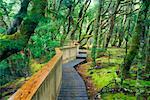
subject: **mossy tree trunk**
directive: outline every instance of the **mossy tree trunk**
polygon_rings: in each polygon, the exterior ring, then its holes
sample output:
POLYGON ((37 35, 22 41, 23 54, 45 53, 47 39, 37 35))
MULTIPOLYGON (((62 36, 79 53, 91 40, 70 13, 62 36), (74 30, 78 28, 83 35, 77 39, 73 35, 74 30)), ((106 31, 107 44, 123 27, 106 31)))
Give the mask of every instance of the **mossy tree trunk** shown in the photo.
POLYGON ((33 7, 32 8, 30 12, 30 16, 26 18, 23 22, 20 27, 20 32, 16 32, 15 34, 9 35, 0 34, 0 61, 1 61, 11 55, 15 53, 16 53, 24 48, 28 42, 29 38, 30 38, 31 34, 33 34, 35 29, 39 22, 42 17, 44 17, 45 13, 45 9, 47 5, 47 0, 32 0, 33 7))
POLYGON ((150 71, 150 31, 149 27, 147 27, 147 31, 148 29, 149 31, 148 30, 146 36, 145 34, 146 38, 145 44, 146 46, 145 45, 146 52, 145 50, 146 58, 146 69, 145 69, 148 74, 150 71))
POLYGON ((114 24, 116 15, 112 15, 110 18, 110 26, 109 33, 107 35, 105 47, 106 49, 108 46, 113 32, 114 26, 115 22, 114 24))
POLYGON ((110 19, 109 23, 110 21, 110 24, 109 31, 106 38, 105 48, 109 47, 108 46, 114 30, 116 16, 118 9, 118 8, 120 4, 121 0, 117 0, 117 3, 115 8, 114 11, 112 11, 110 19))
POLYGON ((0 27, 2 27, 6 29, 7 27, 8 29, 8 26, 6 22, 4 21, 4 17, 2 16, 0 16, 0 27))
POLYGON ((82 20, 83 21, 89 7, 91 3, 91 0, 86 0, 82 7, 81 7, 78 18, 77 22, 74 27, 70 32, 70 36, 71 40, 74 40, 75 38, 75 34, 80 24, 81 22, 82 24, 82 20))
MULTIPOLYGON (((126 27, 127 15, 124 15, 124 17, 121 22, 121 24, 120 22, 121 26, 119 32, 119 37, 118 35, 119 42, 117 47, 121 47, 124 37, 124 35, 126 32, 126 27)), ((127 10, 127 9, 126 8, 126 10, 127 10)))
POLYGON ((97 54, 96 55, 97 48, 98 36, 100 24, 101 12, 100 14, 101 10, 102 6, 101 8, 102 4, 101 6, 102 1, 100 0, 99 1, 99 5, 97 19, 95 28, 94 41, 92 48, 91 56, 93 61, 93 65, 91 66, 96 66, 96 56, 97 54))
POLYGON ((133 61, 138 52, 140 43, 140 41, 139 41, 141 36, 143 35, 141 34, 145 34, 145 28, 146 24, 145 26, 145 21, 147 18, 147 13, 149 9, 149 4, 150 6, 149 0, 142 0, 141 9, 140 9, 138 17, 136 26, 135 27, 135 32, 132 38, 132 39, 129 52, 126 57, 124 63, 122 71, 123 71, 123 76, 124 78, 128 77, 130 68, 133 61))
POLYGON ((19 11, 16 15, 16 17, 14 21, 13 22, 13 23, 7 31, 7 34, 10 35, 15 33, 15 31, 16 33, 18 29, 23 20, 23 19, 27 14, 27 9, 29 4, 31 0, 23 0, 21 3, 21 7, 19 11))

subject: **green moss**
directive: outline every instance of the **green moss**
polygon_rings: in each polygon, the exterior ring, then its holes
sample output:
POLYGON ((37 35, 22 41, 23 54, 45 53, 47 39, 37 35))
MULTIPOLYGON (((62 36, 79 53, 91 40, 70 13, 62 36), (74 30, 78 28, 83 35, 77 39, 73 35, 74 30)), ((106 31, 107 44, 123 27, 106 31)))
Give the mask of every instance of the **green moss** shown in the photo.
POLYGON ((136 100, 136 97, 131 95, 126 95, 122 93, 110 94, 112 93, 106 93, 108 94, 103 94, 102 96, 103 100, 136 100))
POLYGON ((116 71, 117 68, 115 67, 107 67, 109 68, 104 68, 97 70, 92 70, 93 74, 90 75, 91 71, 88 73, 92 78, 93 82, 96 86, 96 87, 100 89, 105 86, 111 81, 115 78, 118 78, 118 76, 117 76, 115 71, 116 71))
POLYGON ((114 56, 120 56, 125 55, 125 49, 121 48, 117 48, 113 47, 115 48, 108 48, 107 53, 110 52, 111 55, 114 56))
MULTIPOLYGON (((120 78, 116 75, 116 70, 118 70, 120 65, 122 64, 124 57, 125 53, 125 50, 121 48, 109 48, 107 52, 104 53, 104 56, 101 57, 96 59, 98 65, 102 66, 102 68, 100 69, 93 69, 88 72, 87 73, 88 76, 91 76, 92 80, 92 81, 98 90, 102 89, 102 88, 110 83, 113 79, 117 79, 117 82, 120 82, 120 78), (109 56, 110 54, 110 58, 109 56)), ((129 94, 126 95, 122 93, 118 93, 114 94, 110 93, 106 93, 102 95, 102 99, 105 100, 136 100, 136 95, 135 97, 132 93, 131 95, 129 94)), ((127 79, 129 80, 124 80, 123 87, 124 88, 128 90, 131 90, 132 92, 136 92, 137 88, 136 79, 127 79)), ((150 81, 148 81, 140 80, 140 86, 139 86, 141 91, 139 92, 144 93, 148 93, 149 90, 146 87, 150 86, 150 81)), ((143 96, 140 97, 143 98, 143 96)), ((91 66, 90 69, 92 68, 91 66)), ((146 95, 148 94, 143 94, 146 95)), ((142 98, 141 100, 143 100, 142 98)))
POLYGON ((110 60, 110 64, 121 64, 123 61, 123 59, 110 58, 109 60, 108 56, 106 59, 106 57, 104 58, 103 56, 102 58, 98 58, 97 61, 99 61, 103 63, 106 63, 108 67, 109 62, 110 60))
POLYGON ((111 64, 121 64, 123 62, 123 58, 125 54, 125 50, 122 48, 108 48, 107 53, 106 51, 104 55, 106 56, 98 58, 97 57, 97 61, 99 61, 103 64, 104 63, 108 64, 105 66, 109 66, 111 64))
POLYGON ((102 67, 101 69, 97 69, 91 70, 91 71, 87 73, 87 75, 92 77, 93 82, 98 89, 100 89, 105 86, 109 84, 113 79, 119 79, 116 73, 116 70, 120 67, 117 65, 120 65, 123 61, 123 56, 125 53, 124 54, 125 50, 122 48, 108 48, 107 52, 104 53, 105 56, 101 57, 96 59, 96 61, 100 63, 100 67, 101 65, 102 67), (110 54, 110 58, 109 60, 109 56, 110 54), (90 73, 92 72, 93 74, 90 73))
POLYGON ((30 60, 30 70, 32 74, 36 73, 37 72, 42 68, 44 64, 40 64, 34 60, 32 60, 34 59, 30 60))
MULTIPOLYGON (((127 80, 124 80, 124 87, 125 85, 126 84, 131 86, 135 86, 136 84, 136 80, 129 79, 125 79, 127 80)), ((146 87, 150 86, 150 81, 140 80, 139 81, 141 87, 146 87)))

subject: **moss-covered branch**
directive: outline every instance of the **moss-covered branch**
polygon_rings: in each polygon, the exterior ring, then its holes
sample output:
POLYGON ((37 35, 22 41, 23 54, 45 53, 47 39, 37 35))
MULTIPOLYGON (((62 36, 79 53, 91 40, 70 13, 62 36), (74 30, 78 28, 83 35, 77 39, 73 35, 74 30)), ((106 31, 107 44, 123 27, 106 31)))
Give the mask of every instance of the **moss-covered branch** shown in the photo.
POLYGON ((7 31, 7 35, 8 33, 10 35, 15 33, 16 32, 17 32, 18 27, 19 27, 23 20, 23 19, 27 14, 27 9, 29 4, 31 0, 23 0, 21 4, 21 7, 19 11, 16 15, 16 17, 14 21, 13 22, 13 23, 7 31))
POLYGON ((25 47, 28 42, 29 38, 30 38, 31 34, 33 34, 35 29, 38 24, 40 20, 45 14, 45 9, 47 5, 47 0, 32 0, 33 4, 33 9, 32 7, 31 13, 29 17, 25 19, 21 25, 20 30, 20 32, 16 32, 15 34, 11 35, 2 35, 1 33, 0 38, 0 61, 1 61, 6 58, 12 54, 13 54, 21 50, 25 47))

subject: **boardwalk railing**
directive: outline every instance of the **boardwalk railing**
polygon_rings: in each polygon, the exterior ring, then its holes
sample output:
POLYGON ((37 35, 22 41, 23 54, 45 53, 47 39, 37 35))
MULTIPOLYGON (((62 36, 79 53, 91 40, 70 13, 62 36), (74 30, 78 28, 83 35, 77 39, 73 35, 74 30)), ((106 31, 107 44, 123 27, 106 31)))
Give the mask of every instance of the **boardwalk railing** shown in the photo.
POLYGON ((63 53, 63 63, 66 63, 72 60, 76 59, 77 53, 77 49, 79 49, 75 46, 64 46, 66 47, 62 47, 61 49, 63 53))
POLYGON ((23 85, 16 93, 9 98, 9 100, 56 100, 60 91, 60 89, 62 81, 62 64, 72 60, 76 59, 77 51, 77 47, 75 46, 69 46, 61 48, 61 50, 57 48, 56 51, 56 55, 44 66, 43 66, 41 70, 40 70, 35 74, 26 82, 23 85))

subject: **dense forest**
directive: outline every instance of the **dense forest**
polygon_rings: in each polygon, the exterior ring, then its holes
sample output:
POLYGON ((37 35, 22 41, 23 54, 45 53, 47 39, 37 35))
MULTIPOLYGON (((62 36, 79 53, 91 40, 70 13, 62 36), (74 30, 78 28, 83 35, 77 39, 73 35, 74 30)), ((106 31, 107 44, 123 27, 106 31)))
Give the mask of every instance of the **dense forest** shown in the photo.
MULTIPOLYGON (((86 74, 87 77, 90 77, 90 81, 92 81, 93 87, 96 87, 96 90, 89 90, 89 98, 102 98, 108 100, 113 100, 116 98, 115 100, 150 100, 150 6, 150 0, 0 0, 0 99, 13 93, 25 81, 42 68, 42 66, 50 60, 55 54, 55 48, 65 46, 71 41, 77 41, 80 45, 80 49, 85 49, 89 51, 87 63, 84 65, 87 69, 77 68, 78 71, 85 70, 81 74, 86 74), (111 97, 106 94, 112 95, 110 89, 114 91, 116 95, 111 97), (115 73, 115 77, 110 74, 105 77, 105 73, 115 73), (109 82, 103 83, 104 79, 109 80, 109 82), (104 75, 95 74, 97 73, 100 73, 104 75), (95 91, 95 94, 90 92, 95 91)), ((88 79, 84 77, 85 83, 88 79)))

